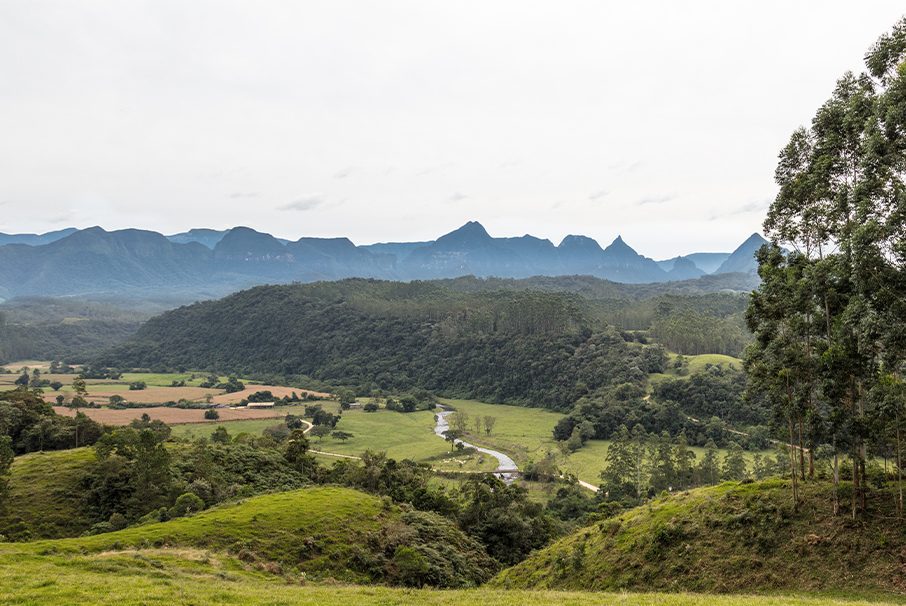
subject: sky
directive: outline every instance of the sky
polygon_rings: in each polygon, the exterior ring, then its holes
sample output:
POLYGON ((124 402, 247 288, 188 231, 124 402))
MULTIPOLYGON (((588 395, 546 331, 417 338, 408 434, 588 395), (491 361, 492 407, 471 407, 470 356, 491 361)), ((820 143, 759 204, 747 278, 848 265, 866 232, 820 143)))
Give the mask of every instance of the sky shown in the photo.
POLYGON ((171 234, 195 227, 247 226, 282 237, 347 236, 358 244, 432 239, 470 220, 479 220, 493 236, 537 235, 557 243, 567 234, 591 235, 605 245, 619 235, 641 253, 658 259, 697 251, 730 251, 759 227, 775 191, 773 175, 777 154, 795 128, 807 124, 845 70, 861 70, 865 50, 906 13, 902 1, 586 1, 559 0, 267 1, 0 0, 0 233, 41 232, 65 227, 144 228, 171 234))

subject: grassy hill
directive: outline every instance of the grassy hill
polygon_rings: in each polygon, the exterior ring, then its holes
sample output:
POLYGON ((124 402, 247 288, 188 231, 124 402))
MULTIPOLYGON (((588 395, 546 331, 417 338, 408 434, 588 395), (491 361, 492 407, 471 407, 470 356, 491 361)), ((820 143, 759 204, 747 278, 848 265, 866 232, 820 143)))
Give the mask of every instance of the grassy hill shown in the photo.
POLYGON ((491 584, 499 588, 585 590, 626 590, 736 592, 776 590, 795 591, 906 591, 906 571, 902 565, 906 543, 906 527, 895 519, 893 495, 884 489, 872 493, 867 517, 854 522, 844 516, 832 517, 830 485, 805 484, 803 505, 795 512, 786 482, 774 480, 757 483, 729 483, 666 497, 574 533, 497 576, 491 584), (863 527, 861 532, 848 531, 857 525, 863 527))
POLYGON ((69 450, 29 454, 16 457, 11 467, 6 504, 0 511, 0 535, 17 540, 27 540, 31 538, 54 538, 78 535, 90 528, 91 522, 81 509, 81 490, 79 485, 84 473, 95 457, 94 450, 89 447, 69 450))
MULTIPOLYGON (((26 560, 36 555, 53 555, 62 559, 94 558, 97 567, 108 568, 102 563, 107 552, 158 550, 162 554, 192 554, 204 551, 228 554, 242 564, 240 568, 280 574, 299 579, 301 574, 316 579, 331 578, 348 582, 409 584, 410 567, 415 565, 423 582, 444 586, 471 586, 483 581, 495 570, 495 565, 478 543, 464 535, 447 520, 434 514, 403 510, 380 498, 347 488, 319 487, 260 496, 210 509, 190 517, 130 527, 121 531, 83 537, 0 546, 0 561, 26 560)), ((109 565, 112 572, 123 565, 109 565)), ((153 568, 144 560, 140 566, 153 568)))

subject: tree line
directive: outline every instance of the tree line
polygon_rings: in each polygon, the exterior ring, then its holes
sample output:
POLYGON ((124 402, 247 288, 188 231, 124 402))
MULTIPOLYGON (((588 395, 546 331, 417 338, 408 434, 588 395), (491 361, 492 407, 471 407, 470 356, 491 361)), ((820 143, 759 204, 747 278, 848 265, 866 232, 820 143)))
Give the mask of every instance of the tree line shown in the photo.
POLYGON ((872 461, 893 459, 897 486, 897 510, 903 515, 903 449, 906 390, 903 379, 906 344, 906 179, 906 23, 905 19, 880 38, 865 57, 866 72, 845 73, 829 98, 816 112, 809 126, 796 130, 780 154, 775 176, 779 189, 763 227, 772 244, 758 252, 760 286, 753 295, 745 318, 756 339, 745 355, 751 392, 768 398, 789 447, 787 462, 794 500, 798 500, 798 483, 816 474, 815 456, 827 452, 834 489, 834 513, 845 509, 853 518, 866 511, 872 461), (842 479, 848 479, 852 490, 840 490, 842 479))
POLYGON ((723 481, 739 481, 765 478, 785 471, 785 461, 781 452, 775 458, 755 453, 749 463, 741 446, 731 441, 724 456, 720 457, 715 443, 709 440, 704 454, 699 461, 684 433, 672 438, 667 432, 649 434, 640 423, 630 430, 622 424, 613 435, 606 457, 605 466, 601 473, 600 495, 604 501, 621 506, 634 506, 664 491, 684 490, 699 486, 713 485, 723 481))

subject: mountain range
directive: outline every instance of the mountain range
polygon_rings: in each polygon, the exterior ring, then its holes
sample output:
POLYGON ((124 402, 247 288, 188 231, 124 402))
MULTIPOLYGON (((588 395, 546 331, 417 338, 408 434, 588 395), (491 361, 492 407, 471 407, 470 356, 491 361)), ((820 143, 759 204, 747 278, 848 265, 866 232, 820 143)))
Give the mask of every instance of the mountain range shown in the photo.
POLYGON ((472 221, 432 241, 382 243, 358 246, 346 238, 303 237, 291 242, 244 226, 227 230, 197 229, 167 236, 156 232, 136 229, 109 231, 96 227, 78 230, 73 228, 42 234, 0 234, 0 298, 31 295, 141 294, 183 292, 205 298, 264 283, 306 282, 356 277, 398 280, 451 278, 461 276, 520 278, 534 276, 589 275, 621 283, 651 283, 697 279, 708 274, 749 273, 756 271, 754 252, 767 241, 754 233, 732 253, 696 253, 659 261, 640 255, 619 236, 605 248, 588 236, 568 235, 558 244, 532 236, 493 238, 480 223, 472 221))

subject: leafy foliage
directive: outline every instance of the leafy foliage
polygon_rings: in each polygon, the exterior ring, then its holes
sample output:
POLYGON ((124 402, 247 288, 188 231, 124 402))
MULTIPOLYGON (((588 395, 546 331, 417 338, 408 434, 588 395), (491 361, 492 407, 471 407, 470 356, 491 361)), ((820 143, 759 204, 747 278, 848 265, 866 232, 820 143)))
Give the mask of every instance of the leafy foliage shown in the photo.
POLYGON ((73 418, 57 415, 50 406, 38 395, 23 388, 11 391, 0 392, 0 435, 8 436, 14 452, 18 454, 36 451, 64 449, 94 443, 103 433, 102 426, 80 413, 73 418))
POLYGON ((448 395, 566 409, 583 394, 614 383, 644 381, 646 364, 639 349, 629 347, 617 333, 583 311, 584 304, 574 295, 504 291, 475 295, 453 291, 433 283, 395 283, 348 279, 337 283, 258 287, 217 301, 200 303, 169 312, 146 323, 134 340, 103 355, 101 365, 144 367, 219 369, 245 374, 276 372, 288 377, 303 376, 339 385, 369 385, 385 391, 406 391, 417 387, 448 395))

